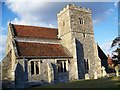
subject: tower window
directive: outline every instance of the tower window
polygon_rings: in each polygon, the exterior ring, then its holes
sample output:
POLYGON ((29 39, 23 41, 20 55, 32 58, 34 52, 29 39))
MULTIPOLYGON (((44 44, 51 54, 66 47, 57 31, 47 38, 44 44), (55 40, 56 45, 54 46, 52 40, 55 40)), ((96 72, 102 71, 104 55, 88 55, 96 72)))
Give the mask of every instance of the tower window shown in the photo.
POLYGON ((89 65, 88 58, 86 63, 87 63, 86 69, 89 70, 89 65))
POLYGON ((83 33, 84 38, 85 37, 85 33, 83 33))
POLYGON ((63 21, 63 28, 65 25, 65 21, 63 21))
POLYGON ((84 59, 84 63, 86 72, 87 74, 89 69, 89 64, 88 59, 84 59))
POLYGON ((79 21, 80 25, 84 24, 84 22, 83 18, 79 18, 79 21))

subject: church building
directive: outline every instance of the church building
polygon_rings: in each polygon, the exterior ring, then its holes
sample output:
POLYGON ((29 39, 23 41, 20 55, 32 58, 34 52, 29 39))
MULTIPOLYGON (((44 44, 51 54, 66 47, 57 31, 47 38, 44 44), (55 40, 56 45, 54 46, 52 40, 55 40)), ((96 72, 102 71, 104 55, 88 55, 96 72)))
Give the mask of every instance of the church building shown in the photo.
POLYGON ((3 71, 2 79, 12 81, 12 85, 19 88, 40 84, 40 85, 45 84, 51 83, 52 84, 59 82, 67 82, 82 79, 96 79, 102 77, 102 62, 101 64, 102 59, 106 60, 107 59, 101 58, 99 57, 98 46, 94 39, 94 34, 91 10, 83 7, 76 6, 72 4, 70 4, 65 7, 58 13, 57 14, 58 24, 58 28, 52 28, 42 27, 23 25, 18 25, 10 23, 8 27, 8 32, 6 48, 6 56, 4 57, 2 67, 3 65, 2 73, 3 71))

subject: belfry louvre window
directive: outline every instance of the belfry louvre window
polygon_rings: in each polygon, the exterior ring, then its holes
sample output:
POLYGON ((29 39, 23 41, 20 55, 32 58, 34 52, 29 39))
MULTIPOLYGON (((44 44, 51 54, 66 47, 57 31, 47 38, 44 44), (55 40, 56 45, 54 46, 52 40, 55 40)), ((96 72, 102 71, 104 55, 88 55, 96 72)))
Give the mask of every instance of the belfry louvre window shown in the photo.
POLYGON ((79 18, 79 21, 80 25, 84 24, 84 19, 83 18, 79 18))
POLYGON ((66 61, 64 61, 58 60, 57 63, 57 69, 58 73, 66 72, 67 71, 66 66, 66 61))

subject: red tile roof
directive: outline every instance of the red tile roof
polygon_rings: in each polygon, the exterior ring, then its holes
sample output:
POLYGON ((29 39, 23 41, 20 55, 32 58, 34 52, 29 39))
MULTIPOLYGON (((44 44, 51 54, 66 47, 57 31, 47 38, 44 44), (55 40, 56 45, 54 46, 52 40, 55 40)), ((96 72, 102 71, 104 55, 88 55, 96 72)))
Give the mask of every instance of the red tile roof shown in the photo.
POLYGON ((62 57, 69 57, 69 56, 66 52, 64 48, 61 44, 51 44, 41 43, 27 42, 16 42, 17 47, 19 56, 46 56, 55 57, 53 56, 57 57, 55 56, 62 57))
POLYGON ((12 24, 14 32, 16 36, 25 37, 33 37, 44 38, 57 39, 58 31, 58 29, 52 28, 41 27, 31 26, 20 25, 16 25, 12 24))

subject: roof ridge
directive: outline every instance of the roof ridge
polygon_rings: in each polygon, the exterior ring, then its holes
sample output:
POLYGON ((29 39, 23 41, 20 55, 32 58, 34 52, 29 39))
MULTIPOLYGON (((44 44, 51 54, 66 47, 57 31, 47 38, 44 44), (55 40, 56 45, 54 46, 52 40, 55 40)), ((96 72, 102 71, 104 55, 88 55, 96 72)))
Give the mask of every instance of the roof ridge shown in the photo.
POLYGON ((63 45, 60 43, 50 43, 38 42, 31 42, 25 41, 27 42, 23 41, 16 41, 18 44, 18 42, 23 43, 33 43, 44 44, 58 44, 63 45))
POLYGON ((40 28, 53 29, 59 29, 57 28, 53 28, 47 27, 39 26, 27 25, 23 24, 25 25, 21 24, 23 25, 19 24, 11 24, 13 25, 20 26, 33 27, 40 28))
POLYGON ((11 25, 14 31, 15 35, 15 36, 22 37, 32 37, 45 38, 50 38, 57 39, 58 37, 58 29, 45 27, 34 26, 24 25, 11 24, 10 27, 11 25))

